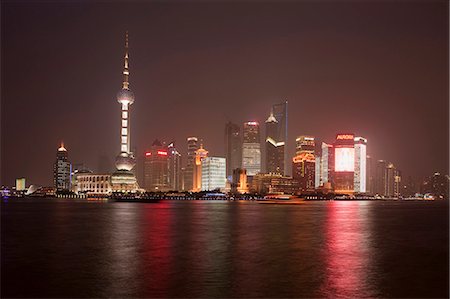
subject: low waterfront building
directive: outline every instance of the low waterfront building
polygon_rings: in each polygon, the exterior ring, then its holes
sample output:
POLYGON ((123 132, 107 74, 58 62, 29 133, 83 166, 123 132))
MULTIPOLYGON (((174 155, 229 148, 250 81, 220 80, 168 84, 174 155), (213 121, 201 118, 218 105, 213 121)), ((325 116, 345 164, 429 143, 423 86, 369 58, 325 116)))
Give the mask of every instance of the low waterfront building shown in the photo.
POLYGON ((77 178, 77 187, 74 191, 77 193, 95 194, 102 195, 107 195, 112 192, 111 179, 111 175, 107 174, 78 173, 77 178))

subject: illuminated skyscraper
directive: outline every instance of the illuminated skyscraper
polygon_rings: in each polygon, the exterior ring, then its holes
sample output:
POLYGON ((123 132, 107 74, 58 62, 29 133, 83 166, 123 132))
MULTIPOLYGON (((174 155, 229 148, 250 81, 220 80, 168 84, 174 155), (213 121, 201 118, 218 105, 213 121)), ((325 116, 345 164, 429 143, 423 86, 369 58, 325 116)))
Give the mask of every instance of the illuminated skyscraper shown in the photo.
POLYGON ((303 153, 301 152, 308 153, 312 153, 314 156, 315 154, 315 138, 312 136, 307 136, 303 135, 296 138, 296 154, 303 153))
POLYGON ((351 194, 354 192, 354 183, 355 161, 354 134, 350 134, 337 134, 335 143, 334 144, 334 159, 335 163, 334 168, 334 188, 336 193, 351 194))
POLYGON ((196 154, 195 153, 198 149, 198 141, 197 137, 188 137, 187 140, 188 145, 187 156, 187 162, 186 166, 184 170, 183 177, 184 177, 182 189, 188 191, 192 190, 194 185, 193 184, 194 169, 195 163, 195 158, 196 154))
POLYGON ((386 196, 390 198, 398 198, 400 194, 401 174, 399 170, 395 167, 393 163, 389 163, 387 166, 386 171, 386 189, 385 196, 386 196))
POLYGON ((125 41, 125 48, 124 63, 122 88, 117 95, 117 100, 121 105, 120 153, 116 159, 116 165, 117 171, 111 176, 112 190, 115 191, 134 191, 138 188, 136 178, 133 172, 131 171, 135 165, 135 161, 133 153, 130 150, 130 113, 129 108, 134 102, 134 95, 129 86, 129 52, 128 33, 127 31, 125 41))
POLYGON ((319 188, 322 183, 321 176, 321 158, 320 156, 316 156, 315 159, 315 188, 319 188))
POLYGON ((242 142, 241 129, 239 125, 228 122, 225 127, 225 140, 226 158, 227 164, 226 168, 227 170, 226 175, 228 179, 233 174, 233 170, 242 167, 242 142))
POLYGON ((378 160, 377 162, 375 174, 374 194, 377 194, 381 196, 385 196, 387 193, 387 165, 386 161, 382 160, 378 160))
POLYGON ((365 193, 366 191, 367 169, 366 156, 367 139, 360 137, 354 137, 355 156, 355 160, 354 183, 354 191, 357 193, 365 193))
POLYGON ((332 185, 332 175, 334 171, 334 152, 333 145, 322 142, 321 149, 321 178, 322 184, 329 183, 332 185))
POLYGON ((168 163, 169 157, 167 147, 163 146, 159 140, 155 140, 151 146, 151 150, 145 153, 144 170, 144 184, 146 191, 169 191, 168 173, 169 167, 168 163))
POLYGON ((17 178, 16 181, 16 190, 19 191, 24 191, 26 188, 26 182, 25 178, 17 178))
POLYGON ((260 135, 259 124, 253 121, 244 123, 243 134, 243 140, 242 163, 242 167, 247 170, 247 175, 252 176, 260 172, 261 172, 261 163, 260 140, 260 135))
POLYGON ((266 137, 265 141, 266 157, 265 161, 266 163, 266 172, 273 173, 284 174, 284 170, 285 166, 284 162, 285 142, 283 141, 279 141, 279 124, 277 120, 274 116, 272 110, 270 115, 265 122, 266 128, 266 137))
POLYGON ((192 191, 194 192, 198 192, 202 190, 202 164, 203 160, 207 157, 208 153, 209 152, 205 149, 204 149, 202 144, 200 144, 200 148, 195 152, 195 158, 193 172, 193 186, 192 191))
POLYGON ((293 158, 292 170, 293 172, 293 177, 299 184, 299 188, 302 193, 313 192, 315 188, 315 158, 313 154, 305 152, 301 152, 293 158))
POLYGON ((68 153, 62 142, 57 151, 56 160, 54 164, 54 186, 57 191, 69 191, 71 188, 71 164, 68 158, 68 153))
POLYGON ((226 159, 222 157, 205 157, 201 163, 201 189, 202 191, 223 190, 226 185, 226 159))
POLYGON ((181 155, 177 150, 173 142, 168 145, 168 180, 169 188, 172 190, 177 190, 177 191, 181 190, 181 155))
POLYGON ((286 101, 272 106, 272 111, 275 118, 278 122, 277 127, 277 135, 275 140, 278 142, 284 142, 284 149, 285 147, 284 154, 284 175, 290 175, 291 171, 290 166, 291 168, 290 158, 288 155, 288 115, 288 102, 286 101))
POLYGON ((233 179, 231 187, 231 191, 234 193, 241 193, 239 194, 247 193, 248 191, 247 174, 245 169, 241 169, 239 168, 233 170, 233 179))
POLYGON ((373 188, 374 190, 373 175, 373 160, 371 156, 367 155, 366 158, 366 164, 367 162, 366 169, 366 192, 370 194, 373 194, 374 192, 373 188))

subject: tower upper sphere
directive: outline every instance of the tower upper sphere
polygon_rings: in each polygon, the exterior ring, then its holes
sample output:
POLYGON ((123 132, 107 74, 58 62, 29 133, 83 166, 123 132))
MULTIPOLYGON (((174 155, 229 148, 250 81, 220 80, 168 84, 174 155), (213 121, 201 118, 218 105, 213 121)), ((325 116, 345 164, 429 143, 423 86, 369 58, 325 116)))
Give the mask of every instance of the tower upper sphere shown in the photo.
POLYGON ((129 45, 128 36, 128 31, 126 32, 125 41, 125 51, 124 60, 123 79, 123 83, 122 90, 118 92, 117 97, 118 102, 122 104, 126 104, 131 105, 134 101, 134 95, 129 88, 129 73, 130 75, 129 68, 129 53, 128 49, 129 45))

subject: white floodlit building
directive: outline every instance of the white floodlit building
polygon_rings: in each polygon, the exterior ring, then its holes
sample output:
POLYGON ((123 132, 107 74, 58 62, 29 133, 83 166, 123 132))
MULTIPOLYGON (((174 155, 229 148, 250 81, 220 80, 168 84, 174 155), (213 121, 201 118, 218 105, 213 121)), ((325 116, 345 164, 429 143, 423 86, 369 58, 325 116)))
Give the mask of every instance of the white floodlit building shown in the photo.
POLYGON ((357 193, 366 193, 366 157, 367 139, 360 137, 354 137, 355 145, 354 149, 355 151, 354 158, 355 162, 354 175, 354 191, 357 193))
POLYGON ((201 167, 202 167, 201 174, 202 172, 201 181, 202 185, 201 191, 211 191, 217 189, 223 190, 226 186, 226 159, 221 157, 207 157, 202 160, 201 167))

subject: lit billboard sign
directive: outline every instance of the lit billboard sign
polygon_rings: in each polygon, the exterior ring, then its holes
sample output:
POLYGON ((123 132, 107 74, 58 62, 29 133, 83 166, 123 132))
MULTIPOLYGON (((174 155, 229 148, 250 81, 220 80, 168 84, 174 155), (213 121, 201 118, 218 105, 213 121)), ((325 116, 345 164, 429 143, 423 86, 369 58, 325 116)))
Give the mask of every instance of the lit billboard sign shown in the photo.
POLYGON ((354 148, 340 147, 336 148, 335 149, 335 171, 338 172, 352 172, 354 171, 355 163, 355 152, 354 148))
POLYGON ((338 134, 336 138, 338 140, 354 140, 354 135, 352 134, 338 134))

